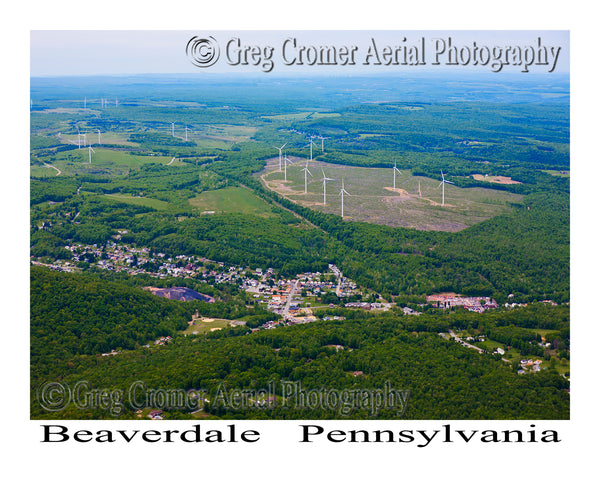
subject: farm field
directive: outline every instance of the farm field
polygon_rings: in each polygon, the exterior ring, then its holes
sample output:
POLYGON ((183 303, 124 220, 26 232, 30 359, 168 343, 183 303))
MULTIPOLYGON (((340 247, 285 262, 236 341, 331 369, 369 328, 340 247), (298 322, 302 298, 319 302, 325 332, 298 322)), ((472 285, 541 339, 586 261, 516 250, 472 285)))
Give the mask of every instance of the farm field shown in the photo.
POLYGON ((196 197, 189 200, 190 204, 202 212, 219 214, 224 213, 238 213, 259 215, 265 217, 273 216, 271 208, 267 203, 253 194, 250 190, 240 187, 227 187, 222 189, 207 191, 202 193, 196 197))
POLYGON ((442 190, 439 186, 440 181, 425 177, 412 176, 408 170, 396 175, 396 191, 393 190, 393 169, 355 167, 324 163, 319 161, 309 161, 308 166, 313 176, 308 175, 307 194, 304 193, 304 169, 307 159, 289 157, 295 164, 287 167, 287 182, 285 172, 279 172, 279 159, 275 158, 268 161, 264 170, 258 174, 264 185, 291 200, 304 206, 328 213, 341 215, 341 202, 340 191, 343 179, 345 189, 349 194, 344 196, 344 219, 423 230, 458 231, 492 217, 507 213, 511 210, 510 203, 521 203, 522 196, 508 192, 482 188, 459 188, 453 185, 445 184, 445 205, 442 207, 442 190), (323 173, 334 180, 327 183, 327 204, 323 204, 324 199, 322 178, 323 173))
MULTIPOLYGON (((168 164, 174 157, 155 155, 138 155, 123 151, 108 149, 101 146, 92 146, 94 152, 91 157, 91 163, 89 163, 90 158, 88 147, 83 147, 78 149, 57 153, 52 161, 51 165, 57 168, 66 176, 78 174, 88 174, 109 173, 119 175, 126 174, 130 168, 138 167, 145 164, 154 163, 168 164)), ((56 170, 35 165, 31 169, 31 176, 56 176, 56 170)), ((173 162, 173 165, 181 165, 181 162, 173 162)))

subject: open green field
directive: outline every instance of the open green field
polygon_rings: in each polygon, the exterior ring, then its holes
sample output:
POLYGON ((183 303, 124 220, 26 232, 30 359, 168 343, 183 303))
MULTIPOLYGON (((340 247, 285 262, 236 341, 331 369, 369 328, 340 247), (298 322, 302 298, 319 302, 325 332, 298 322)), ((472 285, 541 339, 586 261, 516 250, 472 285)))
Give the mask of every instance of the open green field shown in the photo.
POLYGON ((152 198, 134 196, 126 194, 107 194, 103 197, 113 200, 124 203, 142 206, 147 206, 159 210, 166 210, 169 208, 170 204, 164 201, 152 198))
POLYGON ((207 333, 211 331, 215 331, 217 329, 222 329, 230 326, 231 322, 230 320, 222 319, 205 318, 196 320, 194 325, 189 325, 187 329, 183 332, 185 336, 186 335, 194 335, 207 333))
POLYGON ((338 113, 323 113, 311 111, 295 113, 273 115, 263 116, 261 118, 283 121, 291 121, 307 119, 307 118, 314 119, 333 117, 337 117, 342 116, 338 113))
MULTIPOLYGON (((98 141, 99 139, 97 130, 81 128, 81 132, 87 132, 86 141, 86 145, 91 145, 94 149, 99 146, 106 145, 119 145, 137 147, 139 144, 128 141, 129 133, 101 132, 100 139, 100 144, 98 141)), ((57 137, 63 144, 78 144, 78 137, 76 132, 74 133, 61 133, 59 138, 57 137)), ((81 142, 82 147, 83 149, 83 138, 81 142)))
POLYGON ((242 187, 228 187, 218 190, 212 190, 204 192, 198 196, 189 200, 189 203, 194 207, 202 211, 207 213, 211 212, 216 214, 225 213, 238 213, 259 215, 265 217, 273 216, 272 210, 270 206, 247 189, 242 187))
MULTIPOLYGON (((173 156, 146 155, 137 155, 122 151, 103 148, 102 146, 95 146, 92 154, 90 163, 89 151, 87 147, 83 147, 79 149, 62 152, 45 159, 46 163, 50 164, 60 170, 62 175, 86 174, 93 173, 117 174, 118 175, 126 174, 130 168, 138 167, 144 164, 153 163, 161 163, 166 165, 172 160, 173 156)), ((55 176, 57 172, 51 168, 34 166, 31 170, 31 176, 55 176)), ((177 162, 178 165, 182 165, 182 162, 177 162)))
MULTIPOLYGON (((30 175, 33 177, 53 177, 57 176, 58 172, 56 169, 46 165, 42 166, 36 166, 38 165, 30 167, 30 175)), ((60 174, 62 175, 62 170, 60 174)))
POLYGON ((560 170, 562 171, 556 170, 543 170, 543 172, 547 173, 554 176, 562 177, 567 178, 570 176, 570 172, 567 170, 560 170))
POLYGON ((257 127, 237 125, 215 124, 213 125, 203 125, 196 127, 195 131, 208 138, 229 142, 234 142, 249 141, 256 131, 257 127))
POLYGON ((348 195, 344 195, 344 219, 426 230, 458 231, 494 216, 510 212, 510 203, 519 203, 523 199, 520 195, 498 190, 482 188, 462 188, 445 184, 445 203, 442 207, 442 190, 439 186, 440 181, 424 177, 413 177, 408 170, 396 175, 396 191, 393 190, 393 169, 353 167, 314 161, 309 161, 309 170, 313 176, 308 176, 307 193, 304 193, 304 168, 307 160, 295 157, 290 159, 296 164, 287 167, 287 182, 284 172, 279 172, 278 157, 268 161, 265 169, 257 174, 266 186, 293 201, 310 208, 333 214, 341 215, 341 203, 340 190, 343 182, 348 195), (322 173, 335 180, 326 183, 326 204, 324 204, 322 173))

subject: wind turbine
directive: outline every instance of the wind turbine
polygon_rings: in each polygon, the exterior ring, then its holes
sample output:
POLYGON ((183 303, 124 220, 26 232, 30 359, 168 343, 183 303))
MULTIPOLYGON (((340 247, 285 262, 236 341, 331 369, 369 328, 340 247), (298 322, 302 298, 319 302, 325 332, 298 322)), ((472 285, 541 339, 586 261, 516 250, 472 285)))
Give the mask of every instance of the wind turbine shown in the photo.
POLYGON ((396 188, 396 173, 402 174, 401 173, 401 171, 397 168, 397 164, 396 159, 394 164, 393 171, 393 189, 395 192, 396 188))
POLYGON ((188 141, 188 128, 186 124, 185 129, 185 141, 188 141))
POLYGON ((86 138, 87 133, 84 133, 82 134, 83 138, 83 146, 87 146, 87 136, 86 138))
POLYGON ((442 206, 446 205, 445 204, 445 183, 452 184, 454 183, 445 179, 442 169, 441 172, 442 180, 438 186, 438 189, 441 185, 442 189, 442 206))
POLYGON ((324 170, 322 168, 323 178, 323 183, 324 201, 324 205, 326 205, 326 187, 327 181, 331 181, 335 179, 332 178, 329 178, 325 176, 324 170))
POLYGON ((314 144, 315 145, 312 139, 315 137, 311 136, 309 139, 309 145, 308 145, 310 148, 310 160, 313 160, 313 152, 312 148, 314 144))
POLYGON ((305 189, 304 193, 307 194, 307 175, 309 175, 313 176, 311 172, 309 171, 308 166, 308 161, 307 159, 306 166, 301 170, 304 171, 305 183, 305 189))
POLYGON ((98 143, 100 146, 101 142, 101 133, 99 129, 97 130, 98 134, 98 143))
POLYGON ((421 187, 421 182, 419 179, 419 184, 418 188, 419 198, 422 198, 421 187))
POLYGON ((287 158, 287 153, 286 152, 284 159, 284 181, 287 181, 287 164, 293 164, 293 162, 287 158))
POLYGON ((77 125, 78 137, 78 148, 82 147, 81 146, 81 141, 80 137, 81 137, 80 131, 78 126, 77 125))
POLYGON ((87 103, 87 99, 88 98, 84 97, 84 109, 86 109, 87 103))
POLYGON ((89 162, 91 165, 91 160, 92 152, 95 153, 95 152, 91 146, 91 144, 88 148, 89 156, 89 162))
POLYGON ((349 195, 351 195, 345 190, 344 185, 344 181, 342 178, 342 186, 340 191, 341 201, 341 216, 343 219, 344 215, 344 194, 349 195))
POLYGON ((321 151, 324 152, 324 139, 330 138, 328 137, 318 136, 317 138, 321 139, 321 151))
POLYGON ((283 170, 282 169, 282 149, 288 144, 286 143, 280 147, 273 147, 279 150, 279 171, 283 170))

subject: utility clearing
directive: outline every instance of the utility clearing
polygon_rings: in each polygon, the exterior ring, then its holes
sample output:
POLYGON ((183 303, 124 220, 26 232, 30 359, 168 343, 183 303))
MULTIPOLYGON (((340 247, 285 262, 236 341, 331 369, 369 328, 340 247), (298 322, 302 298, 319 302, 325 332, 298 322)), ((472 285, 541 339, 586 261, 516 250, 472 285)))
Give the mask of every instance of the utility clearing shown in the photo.
MULTIPOLYGON (((311 175, 305 173, 306 158, 290 157, 292 164, 288 164, 285 171, 279 169, 279 156, 268 160, 264 169, 256 175, 266 187, 300 205, 331 214, 341 215, 341 195, 342 181, 344 186, 344 220, 360 221, 398 227, 453 232, 461 230, 497 215, 508 213, 512 204, 522 202, 522 196, 508 192, 481 187, 469 188, 460 188, 451 183, 440 184, 441 180, 412 175, 408 170, 394 170, 393 164, 388 168, 374 168, 347 166, 316 161, 308 161, 308 169, 311 175), (331 179, 324 182, 323 175, 331 179)), ((452 181, 452 177, 446 176, 447 180, 452 181)))

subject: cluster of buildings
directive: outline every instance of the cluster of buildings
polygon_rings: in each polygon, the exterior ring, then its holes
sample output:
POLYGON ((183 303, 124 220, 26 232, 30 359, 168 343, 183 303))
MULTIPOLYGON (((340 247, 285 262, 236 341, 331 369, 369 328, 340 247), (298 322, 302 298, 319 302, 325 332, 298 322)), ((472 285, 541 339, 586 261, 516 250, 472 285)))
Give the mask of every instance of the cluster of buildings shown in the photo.
MULTIPOLYGON (((253 269, 235 266, 226 267, 224 263, 189 255, 180 255, 171 257, 163 253, 152 252, 149 248, 138 248, 122 243, 111 241, 104 245, 91 245, 75 244, 64 247, 72 253, 72 260, 57 260, 52 264, 42 264, 32 259, 32 263, 67 272, 79 269, 82 262, 95 265, 99 268, 116 272, 123 272, 133 275, 145 274, 157 278, 177 277, 186 278, 194 278, 201 282, 216 284, 236 284, 240 288, 253 296, 255 302, 262 305, 268 310, 281 316, 281 320, 263 325, 263 328, 273 328, 279 324, 285 325, 310 322, 317 320, 311 310, 324 294, 334 294, 339 298, 360 296, 361 292, 356 283, 345 277, 336 265, 330 264, 327 272, 310 272, 299 274, 292 278, 279 278, 271 267, 264 271, 260 268, 253 269)), ((371 309, 389 309, 391 304, 358 302, 347 302, 344 306, 371 309)), ((333 305, 321 304, 316 306, 322 308, 333 305)))
POLYGON ((520 361, 520 369, 516 373, 521 374, 532 372, 539 372, 541 369, 542 360, 524 359, 520 361))
POLYGON ((497 308, 498 306, 497 302, 489 297, 477 296, 479 297, 465 297, 452 293, 439 293, 441 294, 430 295, 426 297, 427 302, 437 308, 447 309, 454 308, 463 308, 470 311, 481 313, 489 309, 497 308))

